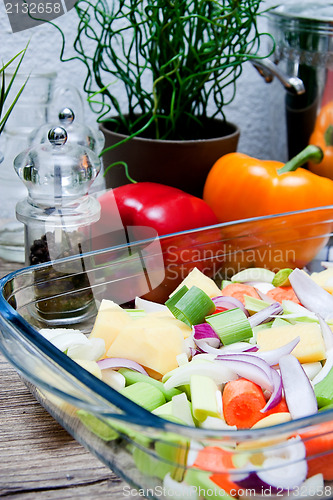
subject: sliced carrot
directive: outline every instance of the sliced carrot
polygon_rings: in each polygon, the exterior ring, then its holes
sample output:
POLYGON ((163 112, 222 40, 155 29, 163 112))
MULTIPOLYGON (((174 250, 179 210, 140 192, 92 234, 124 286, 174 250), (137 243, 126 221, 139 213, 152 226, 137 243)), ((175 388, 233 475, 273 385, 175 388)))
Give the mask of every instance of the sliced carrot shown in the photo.
POLYGON ((294 302, 298 304, 300 304, 300 303, 292 287, 290 286, 286 286, 288 287, 275 287, 275 288, 268 291, 266 295, 272 299, 280 303, 284 300, 289 300, 294 302))
POLYGON ((308 478, 318 473, 322 473, 325 480, 333 480, 333 421, 322 423, 310 430, 300 433, 300 435, 303 440, 306 449, 306 453, 308 464, 308 478))
POLYGON ((230 474, 226 473, 215 473, 208 478, 212 481, 223 490, 231 496, 237 497, 237 498, 241 495, 244 490, 244 489, 239 486, 230 479, 230 474))
POLYGON ((262 413, 264 417, 274 413, 280 413, 289 412, 289 410, 286 402, 284 398, 282 398, 280 402, 270 410, 264 413, 262 413))
POLYGON ((225 386, 222 395, 224 417, 228 425, 235 425, 239 428, 250 428, 265 415, 259 411, 266 405, 266 402, 262 390, 257 384, 243 378, 228 382, 225 386))
POLYGON ((234 468, 232 457, 233 455, 232 451, 227 450, 216 446, 207 446, 199 451, 193 464, 193 466, 201 470, 208 471, 213 473, 215 472, 219 473, 226 472, 231 468, 234 468))
POLYGON ((226 492, 232 496, 236 496, 239 488, 230 478, 229 471, 235 468, 232 460, 233 452, 219 447, 207 446, 198 452, 196 459, 193 466, 201 470, 212 472, 212 475, 208 478, 212 481, 226 492))
POLYGON ((239 300, 244 304, 245 304, 244 295, 247 295, 255 298, 260 299, 260 298, 257 292, 254 287, 246 284, 238 283, 232 283, 225 286, 221 292, 223 296, 228 296, 233 297, 239 300))
POLYGON ((284 398, 272 409, 265 412, 260 412, 266 404, 262 389, 256 384, 244 378, 241 378, 236 380, 228 382, 225 387, 222 395, 224 418, 229 425, 236 425, 238 429, 252 427, 255 423, 273 413, 288 412, 288 408, 284 398))

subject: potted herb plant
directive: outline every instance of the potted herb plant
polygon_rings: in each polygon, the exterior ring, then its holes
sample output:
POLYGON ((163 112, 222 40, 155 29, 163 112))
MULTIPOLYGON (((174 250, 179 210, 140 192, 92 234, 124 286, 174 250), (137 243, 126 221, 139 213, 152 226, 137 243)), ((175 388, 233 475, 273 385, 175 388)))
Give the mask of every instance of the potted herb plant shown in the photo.
POLYGON ((225 108, 235 97, 237 80, 242 72, 243 62, 258 57, 262 35, 257 28, 257 19, 260 14, 261 0, 157 0, 117 0, 113 2, 102 0, 78 0, 75 5, 78 18, 77 33, 74 45, 76 57, 84 63, 87 71, 84 87, 91 107, 98 115, 98 121, 106 139, 106 148, 103 155, 105 167, 114 164, 107 184, 113 187, 127 182, 124 165, 129 167, 130 175, 140 181, 150 180, 175 186, 201 196, 205 178, 214 161, 224 154, 236 150, 239 134, 238 128, 226 120, 225 108))

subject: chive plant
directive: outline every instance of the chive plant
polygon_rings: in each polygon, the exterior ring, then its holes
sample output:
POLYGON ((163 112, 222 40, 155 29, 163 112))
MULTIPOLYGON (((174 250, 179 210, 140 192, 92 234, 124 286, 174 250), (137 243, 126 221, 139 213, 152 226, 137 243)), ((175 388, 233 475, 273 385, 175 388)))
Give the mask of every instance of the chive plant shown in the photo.
MULTIPOLYGON (((78 0, 75 5, 78 20, 76 37, 73 45, 76 52, 74 58, 83 61, 87 71, 84 86, 91 107, 98 115, 98 122, 108 122, 108 126, 115 131, 132 136, 139 135, 157 139, 178 140, 204 138, 208 118, 225 118, 224 109, 235 97, 237 80, 242 72, 243 62, 258 56, 263 34, 258 30, 257 22, 262 0, 78 0), (127 105, 123 106, 120 100, 126 95, 127 105)), ((61 58, 65 62, 64 51, 63 46, 61 58)))

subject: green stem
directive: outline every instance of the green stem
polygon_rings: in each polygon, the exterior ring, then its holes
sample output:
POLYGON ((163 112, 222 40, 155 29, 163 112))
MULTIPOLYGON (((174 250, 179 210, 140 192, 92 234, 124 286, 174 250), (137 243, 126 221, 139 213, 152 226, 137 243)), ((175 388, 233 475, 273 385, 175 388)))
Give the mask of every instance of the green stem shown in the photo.
POLYGON ((118 161, 111 164, 106 168, 104 172, 104 176, 106 175, 109 170, 113 167, 117 165, 121 165, 124 167, 125 171, 126 178, 132 183, 138 183, 129 175, 129 171, 127 163, 122 161, 118 161))
POLYGON ((320 163, 322 160, 324 155, 322 149, 317 146, 309 145, 293 158, 290 160, 282 167, 277 171, 279 175, 287 172, 291 172, 302 166, 310 160, 315 163, 320 163))

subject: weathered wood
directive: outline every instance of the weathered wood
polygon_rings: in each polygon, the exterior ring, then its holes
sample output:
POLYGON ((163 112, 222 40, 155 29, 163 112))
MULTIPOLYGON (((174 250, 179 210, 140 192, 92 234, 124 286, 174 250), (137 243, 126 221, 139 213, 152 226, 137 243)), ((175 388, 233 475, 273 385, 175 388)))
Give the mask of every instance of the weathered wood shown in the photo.
MULTIPOLYGON (((39 500, 54 499, 79 499, 96 500, 104 497, 114 500, 124 500, 123 488, 126 484, 96 458, 72 438, 37 402, 23 383, 16 372, 0 353, 0 497, 13 497, 26 500, 35 500, 37 495, 39 500)), ((0 277, 19 267, 11 263, 4 263, 0 258, 0 277)))

